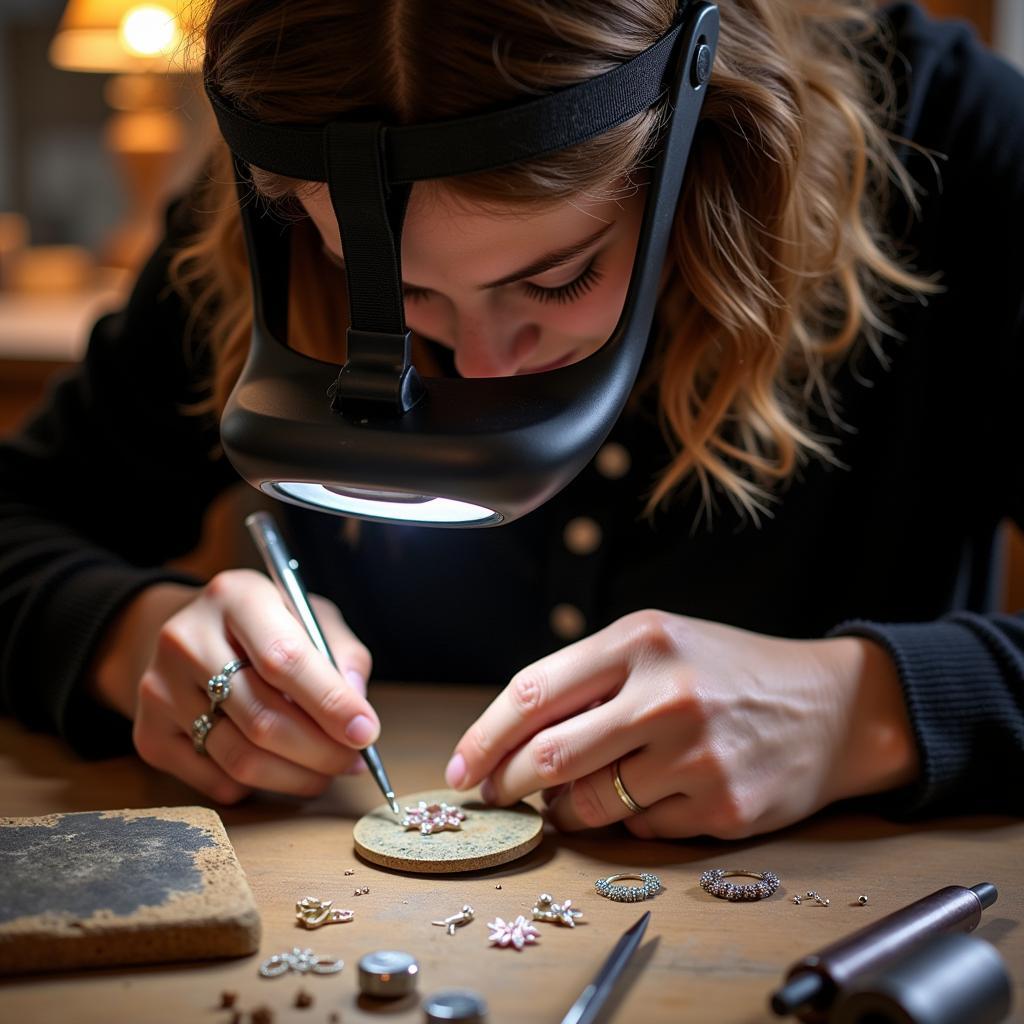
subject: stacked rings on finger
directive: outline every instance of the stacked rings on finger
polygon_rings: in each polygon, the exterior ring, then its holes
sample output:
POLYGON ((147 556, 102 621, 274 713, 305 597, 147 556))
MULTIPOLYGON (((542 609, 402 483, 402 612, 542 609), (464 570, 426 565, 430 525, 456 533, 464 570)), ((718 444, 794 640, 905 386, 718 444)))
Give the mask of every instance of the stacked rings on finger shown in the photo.
POLYGON ((598 894, 613 901, 624 902, 635 902, 644 900, 658 894, 662 888, 660 880, 656 874, 648 872, 638 873, 621 873, 598 879, 595 883, 595 889, 598 894), (643 883, 639 886, 622 886, 613 883, 623 879, 636 879, 643 883))
POLYGON ((726 870, 717 868, 704 871, 700 877, 700 886, 708 893, 719 898, 733 901, 758 900, 771 896, 780 886, 780 877, 771 871, 757 872, 742 870, 726 870), (724 881, 725 877, 742 876, 758 879, 756 883, 739 885, 724 881))
POLYGON ((234 674, 250 665, 247 659, 232 659, 207 681, 206 688, 211 701, 209 711, 198 716, 192 723, 191 736, 194 748, 198 754, 206 754, 206 740, 216 721, 216 717, 220 710, 219 705, 227 699, 231 691, 231 680, 234 674))
POLYGON ((213 727, 214 721, 213 716, 204 712, 196 718, 193 722, 191 730, 191 736, 194 748, 198 754, 206 754, 205 744, 207 736, 213 727))
POLYGON ((232 677, 235 673, 248 666, 249 662, 244 659, 235 659, 225 664, 219 672, 211 677, 207 682, 207 691, 211 701, 211 714, 218 705, 227 699, 230 694, 232 677))

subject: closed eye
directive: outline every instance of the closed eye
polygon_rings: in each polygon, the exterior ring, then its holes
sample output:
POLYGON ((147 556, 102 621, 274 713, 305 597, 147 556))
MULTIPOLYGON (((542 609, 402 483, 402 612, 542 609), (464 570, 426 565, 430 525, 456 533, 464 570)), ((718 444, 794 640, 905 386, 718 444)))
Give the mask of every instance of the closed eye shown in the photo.
MULTIPOLYGON (((553 287, 545 287, 524 281, 521 286, 530 298, 538 302, 552 302, 566 303, 576 301, 591 290, 601 278, 603 273, 598 266, 596 254, 577 277, 564 285, 553 287)), ((432 293, 429 289, 422 289, 406 286, 404 290, 404 297, 414 302, 427 300, 432 293)))

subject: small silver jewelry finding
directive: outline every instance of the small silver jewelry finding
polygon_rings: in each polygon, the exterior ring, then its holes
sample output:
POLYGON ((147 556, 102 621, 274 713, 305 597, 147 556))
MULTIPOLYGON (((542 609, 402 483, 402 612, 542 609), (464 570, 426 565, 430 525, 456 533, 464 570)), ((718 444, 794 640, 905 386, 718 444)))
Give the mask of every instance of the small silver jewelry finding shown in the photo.
MULTIPOLYGON (((721 899, 733 901, 758 900, 771 896, 779 888, 780 877, 772 871, 758 872, 743 870, 727 870, 715 868, 703 872, 700 877, 700 886, 708 893, 721 899), (725 878, 737 876, 750 877, 759 880, 754 884, 739 885, 724 881, 725 878)), ((793 902, 801 902, 795 898, 793 902)))
POLYGON ((815 891, 807 891, 806 896, 814 899, 816 903, 822 906, 830 906, 830 900, 821 896, 820 894, 815 891))
POLYGON ((859 895, 857 903, 862 906, 867 905, 868 901, 868 897, 865 895, 859 895))
POLYGON ((599 895, 614 901, 625 902, 636 902, 652 897, 662 890, 661 882, 657 875, 649 872, 631 873, 626 872, 613 875, 598 879, 595 883, 595 889, 599 895), (642 882, 642 886, 620 886, 613 883, 623 879, 636 879, 642 882))
POLYGON ((231 680, 234 674, 250 665, 248 659, 233 659, 225 664, 222 668, 207 681, 207 691, 211 701, 211 712, 230 695, 231 687, 231 680))
POLYGON ((624 805, 634 814, 642 813, 646 809, 634 800, 625 787, 622 781, 620 773, 620 760, 615 761, 612 767, 613 783, 615 789, 618 796, 624 805))
POLYGON ((191 735, 194 748, 196 752, 202 755, 207 755, 206 746, 206 740, 215 723, 214 715, 210 713, 202 713, 192 722, 191 735))
POLYGON ((330 974, 340 972, 344 966, 344 962, 329 955, 315 954, 312 950, 295 947, 290 951, 272 955, 259 966, 260 976, 271 978, 280 976, 291 970, 301 973, 330 974))
POLYGON ((550 894, 542 893, 538 898, 537 903, 532 909, 532 915, 534 920, 560 924, 575 928, 576 919, 582 917, 582 911, 571 907, 572 901, 567 900, 560 904, 554 901, 550 894))
POLYGON ((474 919, 474 909, 468 904, 463 906, 461 911, 442 920, 438 921, 432 921, 431 925, 441 926, 446 928, 447 934, 454 935, 456 927, 466 924, 474 919))
POLYGON ((800 905, 802 902, 802 898, 798 893, 792 897, 792 902, 797 905, 800 905))
POLYGON ((348 923, 354 919, 354 911, 346 909, 333 909, 333 900, 322 900, 316 897, 308 896, 296 903, 296 917, 300 924, 309 929, 316 928, 327 924, 348 923))

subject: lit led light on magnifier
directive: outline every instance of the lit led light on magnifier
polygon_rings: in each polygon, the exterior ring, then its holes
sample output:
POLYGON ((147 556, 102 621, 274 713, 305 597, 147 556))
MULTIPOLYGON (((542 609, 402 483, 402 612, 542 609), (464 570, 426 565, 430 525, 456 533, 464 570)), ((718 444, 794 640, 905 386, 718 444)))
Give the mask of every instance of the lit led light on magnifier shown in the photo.
POLYGON ((451 524, 481 523, 485 521, 499 521, 501 517, 498 513, 485 507, 447 498, 396 494, 394 498, 370 498, 346 491, 329 488, 321 484, 292 481, 277 481, 263 485, 265 491, 289 498, 304 505, 317 507, 327 511, 392 521, 402 521, 410 523, 451 524))

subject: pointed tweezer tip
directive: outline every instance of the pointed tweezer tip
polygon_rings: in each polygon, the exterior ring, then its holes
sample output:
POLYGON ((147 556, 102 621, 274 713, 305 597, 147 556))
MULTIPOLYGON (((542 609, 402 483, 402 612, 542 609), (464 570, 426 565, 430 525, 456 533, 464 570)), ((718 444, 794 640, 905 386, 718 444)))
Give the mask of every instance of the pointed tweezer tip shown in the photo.
POLYGON ((394 793, 389 791, 389 792, 385 794, 389 805, 393 813, 397 815, 401 813, 399 804, 394 793))

